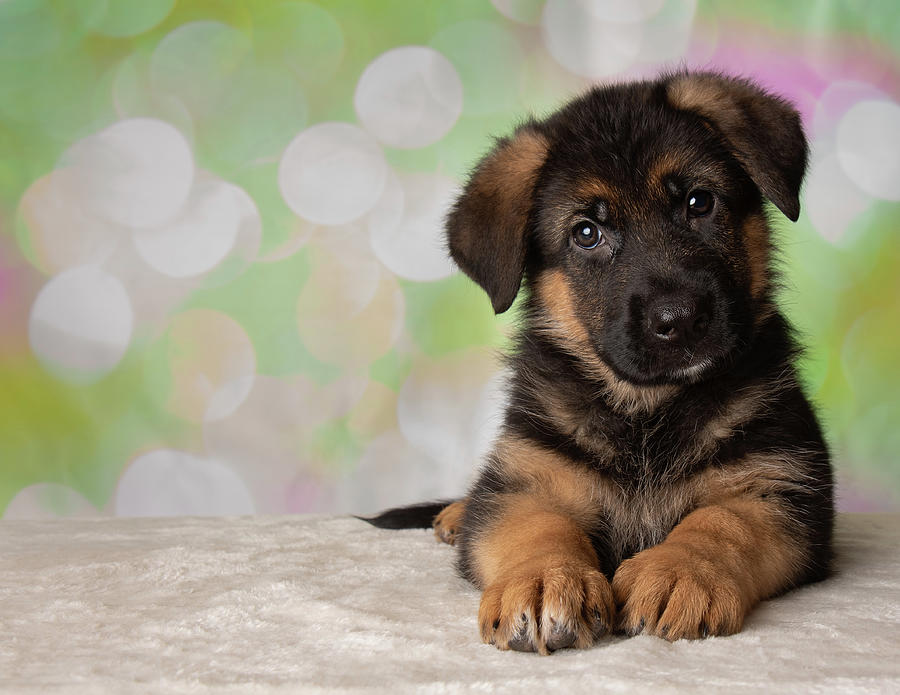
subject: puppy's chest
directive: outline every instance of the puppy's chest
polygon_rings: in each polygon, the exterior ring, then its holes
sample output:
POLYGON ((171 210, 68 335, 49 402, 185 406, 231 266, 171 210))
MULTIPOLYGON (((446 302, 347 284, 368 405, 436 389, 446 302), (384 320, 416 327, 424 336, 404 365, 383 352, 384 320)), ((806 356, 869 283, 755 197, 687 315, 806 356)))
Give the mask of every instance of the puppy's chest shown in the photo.
POLYGON ((660 543, 677 523, 698 505, 704 493, 704 481, 712 467, 719 439, 703 436, 708 425, 695 409, 672 407, 654 413, 630 415, 614 411, 601 402, 582 400, 575 393, 552 415, 556 424, 576 446, 569 454, 595 474, 596 486, 591 495, 605 527, 610 549, 619 561, 643 549, 660 543))
POLYGON ((634 419, 597 416, 585 421, 580 429, 580 437, 594 452, 587 463, 598 475, 596 498, 600 502, 599 510, 607 527, 612 550, 620 561, 641 550, 660 543, 678 522, 695 508, 702 491, 702 470, 707 467, 697 448, 696 440, 677 423, 658 418, 634 419))
POLYGON ((610 548, 618 563, 644 549, 661 543, 668 534, 697 504, 697 487, 687 482, 681 484, 658 486, 644 486, 631 490, 623 490, 608 479, 602 479, 598 487, 597 498, 599 502, 598 510, 603 521, 610 548))
POLYGON ((698 452, 698 443, 693 431, 677 418, 661 416, 633 417, 620 415, 601 408, 586 406, 572 418, 571 434, 576 444, 582 449, 584 462, 593 469, 604 474, 625 489, 631 489, 639 485, 671 483, 692 472, 698 452))

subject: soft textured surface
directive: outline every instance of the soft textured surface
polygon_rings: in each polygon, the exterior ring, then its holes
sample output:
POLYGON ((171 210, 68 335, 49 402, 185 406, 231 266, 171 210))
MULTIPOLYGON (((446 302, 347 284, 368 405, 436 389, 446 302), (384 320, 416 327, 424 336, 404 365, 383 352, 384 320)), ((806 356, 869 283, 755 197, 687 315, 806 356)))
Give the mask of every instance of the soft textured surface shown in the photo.
POLYGON ((436 543, 428 531, 379 531, 356 519, 311 517, 136 520, 113 519, 77 521, 0 523, 0 690, 7 692, 400 692, 560 692, 696 692, 700 685, 731 693, 766 691, 872 693, 900 692, 900 517, 846 514, 838 519, 838 571, 832 579, 762 604, 737 636, 671 644, 653 637, 607 638, 591 650, 560 652, 550 657, 500 651, 477 640, 475 620, 479 594, 452 573, 453 549, 436 543))
POLYGON ((890 0, 0 0, 0 515, 15 518, 86 515, 165 516, 364 512, 395 503, 463 492, 503 421, 496 352, 507 348, 517 311, 495 317, 488 297, 449 262, 442 228, 447 209, 481 155, 531 115, 543 117, 593 84, 648 78, 682 65, 749 77, 798 105, 813 149, 798 222, 772 215, 781 245, 777 263, 786 280, 780 304, 809 347, 799 369, 808 395, 821 407, 845 509, 900 512, 900 388, 898 312, 900 289, 900 1, 890 0))

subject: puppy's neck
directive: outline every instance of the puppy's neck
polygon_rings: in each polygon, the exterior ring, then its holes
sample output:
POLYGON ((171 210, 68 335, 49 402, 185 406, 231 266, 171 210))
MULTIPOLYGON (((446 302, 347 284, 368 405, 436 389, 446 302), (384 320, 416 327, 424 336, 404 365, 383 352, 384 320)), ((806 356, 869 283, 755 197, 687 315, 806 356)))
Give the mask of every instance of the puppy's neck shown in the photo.
POLYGON ((606 374, 601 374, 601 379, 606 387, 603 396, 607 404, 613 411, 632 416, 642 416, 649 415, 655 412, 663 405, 678 395, 683 388, 678 385, 668 385, 646 386, 633 384, 618 378, 609 367, 604 364, 606 374))

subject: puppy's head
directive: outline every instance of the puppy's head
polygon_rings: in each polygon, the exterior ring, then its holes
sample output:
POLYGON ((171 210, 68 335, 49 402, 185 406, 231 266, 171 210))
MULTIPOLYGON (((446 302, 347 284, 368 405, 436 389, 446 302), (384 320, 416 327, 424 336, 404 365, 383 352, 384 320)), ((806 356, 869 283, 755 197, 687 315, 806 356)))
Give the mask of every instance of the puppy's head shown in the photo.
POLYGON ((449 244, 454 261, 487 292, 497 313, 510 308, 524 276, 533 289, 533 319, 553 327, 566 347, 632 385, 650 385, 691 382, 713 373, 749 344, 755 326, 770 307, 769 274, 770 240, 762 201, 765 197, 793 221, 799 216, 799 191, 806 164, 807 148, 798 114, 791 106, 748 82, 709 73, 681 73, 656 81, 594 89, 542 122, 529 122, 498 144, 479 164, 447 221, 449 244))

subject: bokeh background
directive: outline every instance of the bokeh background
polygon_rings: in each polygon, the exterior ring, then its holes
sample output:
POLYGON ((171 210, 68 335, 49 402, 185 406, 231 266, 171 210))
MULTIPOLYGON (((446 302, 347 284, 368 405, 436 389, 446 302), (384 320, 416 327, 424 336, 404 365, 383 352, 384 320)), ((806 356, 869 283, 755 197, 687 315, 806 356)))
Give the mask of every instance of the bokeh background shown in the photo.
POLYGON ((749 76, 799 105, 814 152, 799 223, 778 222, 789 277, 782 305, 810 343, 802 373, 810 395, 819 403, 836 459, 843 510, 900 509, 900 5, 895 1, 819 0, 814 2, 682 0, 319 0, 0 0, 0 510, 6 518, 85 515, 355 512, 462 492, 499 424, 503 377, 497 357, 512 330, 514 315, 493 316, 487 298, 448 261, 441 242, 441 219, 469 166, 527 113, 546 114, 593 82, 647 77, 668 66, 710 67, 749 76))

